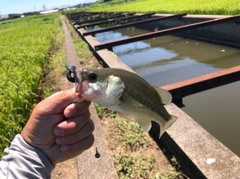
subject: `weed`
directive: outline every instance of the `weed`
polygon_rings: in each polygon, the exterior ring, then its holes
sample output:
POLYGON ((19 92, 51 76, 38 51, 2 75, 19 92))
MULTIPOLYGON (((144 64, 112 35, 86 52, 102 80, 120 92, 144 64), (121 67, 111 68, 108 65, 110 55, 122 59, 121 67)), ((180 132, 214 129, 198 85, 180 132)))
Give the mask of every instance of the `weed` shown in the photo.
POLYGON ((177 171, 173 168, 168 168, 160 172, 158 176, 160 176, 160 179, 175 179, 179 177, 181 177, 179 176, 183 173, 179 172, 175 172, 177 171))
POLYGON ((117 140, 124 145, 126 149, 127 148, 131 150, 132 151, 136 151, 142 148, 143 148, 144 145, 148 143, 148 141, 145 134, 144 133, 140 128, 138 124, 138 123, 121 118, 117 117, 118 118, 113 119, 113 127, 117 129, 116 132, 117 140))
POLYGON ((130 121, 119 117, 116 113, 111 110, 102 107, 95 103, 95 105, 98 115, 102 118, 106 117, 111 118, 110 127, 109 125, 108 131, 110 138, 108 139, 110 151, 111 149, 113 153, 113 159, 114 165, 118 174, 119 178, 131 179, 132 178, 139 178, 160 179, 164 179, 167 177, 174 179, 178 177, 182 173, 175 171, 175 168, 168 168, 163 170, 156 167, 156 161, 158 160, 155 156, 150 154, 146 155, 147 154, 143 152, 151 145, 146 133, 144 133, 136 122, 130 121), (161 172, 155 172, 159 170, 161 172))
POLYGON ((99 117, 99 118, 103 119, 101 118, 106 117, 116 118, 117 115, 116 112, 113 111, 107 108, 103 107, 96 103, 94 103, 97 113, 99 117))
POLYGON ((141 154, 137 156, 139 157, 135 157, 132 155, 116 155, 114 161, 116 170, 120 178, 148 178, 150 177, 150 173, 153 168, 152 166, 153 164, 150 158, 147 157, 142 154, 141 154))

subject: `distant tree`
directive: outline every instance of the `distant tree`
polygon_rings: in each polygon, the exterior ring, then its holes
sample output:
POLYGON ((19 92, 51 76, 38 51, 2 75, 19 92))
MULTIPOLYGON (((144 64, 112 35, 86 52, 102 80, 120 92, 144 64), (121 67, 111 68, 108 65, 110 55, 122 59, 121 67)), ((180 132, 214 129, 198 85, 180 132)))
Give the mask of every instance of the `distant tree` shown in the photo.
POLYGON ((21 17, 21 14, 9 14, 8 16, 10 19, 17 18, 21 17))
POLYGON ((39 15, 41 13, 39 12, 24 12, 23 15, 26 16, 39 15))

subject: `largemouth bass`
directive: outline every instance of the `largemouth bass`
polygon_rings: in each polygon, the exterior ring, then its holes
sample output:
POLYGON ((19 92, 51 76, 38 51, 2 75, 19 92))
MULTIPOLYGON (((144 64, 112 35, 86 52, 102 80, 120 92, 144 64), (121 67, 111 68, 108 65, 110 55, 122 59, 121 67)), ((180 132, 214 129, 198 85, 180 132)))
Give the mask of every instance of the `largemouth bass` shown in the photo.
POLYGON ((160 132, 159 137, 174 123, 177 118, 174 116, 170 115, 164 107, 163 104, 167 104, 171 102, 172 98, 171 94, 167 91, 163 89, 152 86, 138 75, 122 69, 106 68, 101 69, 84 69, 77 72, 73 72, 74 76, 72 82, 77 81, 76 90, 77 97, 76 101, 80 101, 85 100, 95 102, 102 106, 106 107, 115 111, 121 116, 127 119, 132 120, 138 122, 142 129, 147 132, 151 129, 151 121, 157 122, 160 126, 160 132), (75 75, 78 75, 77 79, 75 75))

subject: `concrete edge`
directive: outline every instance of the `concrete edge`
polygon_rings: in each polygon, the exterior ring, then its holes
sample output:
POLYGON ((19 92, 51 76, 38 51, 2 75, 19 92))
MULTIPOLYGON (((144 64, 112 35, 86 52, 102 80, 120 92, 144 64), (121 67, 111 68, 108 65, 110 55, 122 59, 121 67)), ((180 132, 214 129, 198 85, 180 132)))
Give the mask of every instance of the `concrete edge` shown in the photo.
MULTIPOLYGON (((118 176, 111 157, 111 154, 108 148, 107 141, 106 141, 104 133, 101 127, 100 119, 99 119, 94 105, 93 102, 90 106, 89 110, 91 115, 91 119, 93 120, 95 128, 94 132, 93 132, 95 139, 93 146, 88 150, 76 157, 77 162, 78 178, 85 179, 110 179, 108 178, 114 179, 118 179, 118 176), (100 158, 96 158, 96 148, 100 155, 100 158)), ((67 64, 69 65, 73 65, 77 67, 77 69, 82 69, 82 68, 78 60, 78 57, 72 41, 71 35, 64 21, 63 23, 63 27, 65 38, 66 49, 67 57, 67 64)), ((74 84, 69 82, 69 87, 73 89, 74 84)))
MULTIPOLYGON (((207 178, 238 178, 240 175, 240 158, 220 142, 203 128, 189 116, 184 112, 173 104, 169 104, 171 105, 166 105, 166 109, 168 110, 170 114, 177 115, 178 119, 167 131, 168 136, 162 138, 162 141, 169 146, 172 146, 173 142, 177 144, 178 149, 177 148, 173 149, 169 148, 175 153, 174 150, 181 150, 194 164, 203 174, 207 178)), ((185 162, 180 160, 183 164, 185 162)))

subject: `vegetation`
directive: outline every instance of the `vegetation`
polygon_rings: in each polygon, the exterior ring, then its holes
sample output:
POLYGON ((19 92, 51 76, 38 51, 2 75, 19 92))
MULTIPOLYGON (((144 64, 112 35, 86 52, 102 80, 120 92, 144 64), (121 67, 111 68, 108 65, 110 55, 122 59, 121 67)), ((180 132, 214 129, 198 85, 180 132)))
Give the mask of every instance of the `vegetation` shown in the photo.
POLYGON ((104 3, 106 4, 101 4, 101 7, 97 8, 95 6, 99 6, 99 2, 93 4, 89 10, 93 11, 104 12, 130 12, 147 13, 151 12, 160 13, 181 13, 185 12, 191 14, 218 14, 227 15, 240 14, 240 5, 239 0, 231 0, 227 1, 223 0, 183 0, 170 0, 172 1, 166 0, 140 0, 132 2, 124 3, 120 5, 117 2, 123 2, 120 0, 112 0, 110 5, 110 2, 104 3), (116 3, 117 5, 111 5, 115 3, 116 3))
POLYGON ((59 28, 59 30, 57 34, 57 37, 55 38, 53 48, 54 54, 51 54, 47 63, 45 66, 44 72, 44 76, 42 86, 42 92, 41 97, 44 98, 48 97, 49 96, 58 91, 63 90, 62 87, 62 83, 61 79, 66 77, 67 70, 66 65, 67 67, 66 58, 66 52, 64 46, 64 39, 65 41, 64 35, 61 28, 59 28))
POLYGON ((52 56, 54 50, 58 49, 58 44, 56 41, 57 36, 61 29, 61 24, 58 13, 54 15, 35 16, 5 21, 0 24, 0 79, 1 77, 0 86, 0 142, 0 156, 2 156, 3 149, 9 145, 9 143, 17 133, 19 133, 29 117, 33 104, 35 103, 39 93, 45 65, 52 56))
MULTIPOLYGON (((107 131, 107 137, 109 149, 111 150, 112 154, 114 165, 118 174, 119 178, 124 179, 140 178, 159 179, 177 179, 189 178, 186 176, 176 168, 172 167, 169 165, 164 165, 157 160, 162 160, 161 155, 163 155, 154 142, 146 133, 141 130, 136 122, 131 121, 121 118, 113 111, 95 104, 96 109, 99 116, 103 121, 103 128, 104 124, 108 124, 107 131)), ((172 159, 177 162, 175 158, 172 159)))
POLYGON ((136 1, 137 0, 99 0, 91 5, 93 6, 91 7, 102 7, 108 5, 116 5, 124 3, 136 1))
POLYGON ((21 14, 8 14, 9 18, 12 19, 21 17, 21 14))

